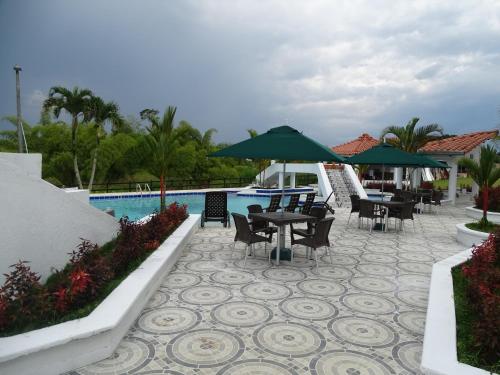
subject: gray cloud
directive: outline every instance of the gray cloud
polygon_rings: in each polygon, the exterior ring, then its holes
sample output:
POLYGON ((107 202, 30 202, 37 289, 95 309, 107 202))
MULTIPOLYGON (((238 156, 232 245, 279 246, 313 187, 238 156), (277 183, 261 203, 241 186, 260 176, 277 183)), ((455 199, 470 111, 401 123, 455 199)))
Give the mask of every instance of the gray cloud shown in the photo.
POLYGON ((136 114, 145 107, 162 109, 169 104, 178 105, 178 116, 203 129, 214 127, 220 129, 215 138, 221 141, 236 141, 246 136, 246 128, 254 128, 261 131, 286 122, 327 144, 337 144, 367 131, 377 136, 382 128, 390 124, 405 124, 412 116, 420 116, 424 122, 440 122, 449 133, 492 128, 499 122, 497 110, 500 104, 500 4, 495 1, 425 1, 405 2, 356 0, 348 2, 314 1, 309 2, 277 0, 262 2, 230 0, 182 1, 98 1, 26 0, 0 2, 0 34, 2 49, 0 57, 0 116, 15 113, 14 76, 12 67, 16 62, 23 66, 23 113, 29 122, 37 122, 40 108, 36 104, 52 85, 89 87, 104 98, 117 101, 125 114, 136 114))

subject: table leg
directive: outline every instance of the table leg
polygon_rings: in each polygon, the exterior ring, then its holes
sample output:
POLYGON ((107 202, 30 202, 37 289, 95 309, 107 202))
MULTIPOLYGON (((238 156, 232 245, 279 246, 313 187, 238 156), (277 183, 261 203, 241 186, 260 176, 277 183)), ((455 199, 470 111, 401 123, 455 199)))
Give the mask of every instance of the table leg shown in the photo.
POLYGON ((279 226, 277 228, 277 238, 276 255, 276 265, 279 265, 280 254, 281 242, 281 234, 282 228, 283 227, 279 226))
POLYGON ((384 221, 385 221, 384 232, 387 232, 388 226, 388 219, 389 207, 387 207, 385 212, 385 216, 384 221))

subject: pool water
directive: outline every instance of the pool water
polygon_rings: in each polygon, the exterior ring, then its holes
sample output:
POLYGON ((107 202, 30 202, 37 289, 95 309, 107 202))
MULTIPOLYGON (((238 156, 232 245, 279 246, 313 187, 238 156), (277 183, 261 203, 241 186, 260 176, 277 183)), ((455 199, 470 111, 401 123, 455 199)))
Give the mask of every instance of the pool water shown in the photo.
MULTIPOLYGON (((144 197, 101 199, 92 199, 91 204, 97 208, 104 210, 110 208, 115 211, 115 217, 119 218, 127 215, 132 220, 137 220, 151 213, 160 208, 160 199, 157 195, 156 197, 144 197)), ((270 201, 270 197, 256 196, 239 196, 233 193, 228 195, 228 211, 248 215, 247 206, 253 204, 260 204, 263 208, 267 207, 270 201)), ((187 205, 189 213, 199 214, 204 209, 205 199, 205 194, 176 194, 176 195, 166 195, 166 205, 170 204, 174 202, 187 205)), ((289 200, 289 196, 285 196, 285 206, 289 200)))

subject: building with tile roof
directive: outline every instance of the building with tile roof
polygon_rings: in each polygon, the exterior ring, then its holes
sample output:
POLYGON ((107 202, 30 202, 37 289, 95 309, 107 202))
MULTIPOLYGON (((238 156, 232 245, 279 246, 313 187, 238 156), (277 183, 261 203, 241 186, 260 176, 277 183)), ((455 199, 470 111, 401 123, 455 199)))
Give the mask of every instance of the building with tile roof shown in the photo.
POLYGON ((359 153, 367 150, 378 144, 379 140, 364 132, 362 135, 355 139, 346 143, 341 144, 337 146, 332 147, 332 150, 336 153, 343 156, 348 157, 352 156, 359 153))

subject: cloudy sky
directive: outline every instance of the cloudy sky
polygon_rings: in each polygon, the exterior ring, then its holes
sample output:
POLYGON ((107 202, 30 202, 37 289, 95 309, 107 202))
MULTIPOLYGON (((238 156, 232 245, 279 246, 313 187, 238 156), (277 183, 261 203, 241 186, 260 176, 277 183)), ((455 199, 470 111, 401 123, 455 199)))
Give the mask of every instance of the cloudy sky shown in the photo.
MULTIPOLYGON (((178 106, 178 119, 185 119, 200 129, 217 128, 216 141, 237 141, 247 136, 245 129, 252 128, 262 131, 286 123, 327 144, 334 145, 368 132, 377 137, 386 125, 403 125, 412 117, 420 117, 422 123, 439 123, 450 133, 497 128, 500 120, 500 0, 434 0, 406 1, 389 0, 311 1, 273 0, 267 1, 210 0, 204 1, 150 0, 146 1, 116 0, 57 1, 53 0, 0 0, 0 116, 15 114, 15 78, 12 66, 17 63, 22 66, 22 108, 24 117, 31 123, 38 121, 41 103, 52 85, 88 87, 104 99, 117 101, 125 115, 136 115, 144 108, 164 109, 168 104, 178 106)), ((9 127, 4 121, 0 128, 9 127)))

